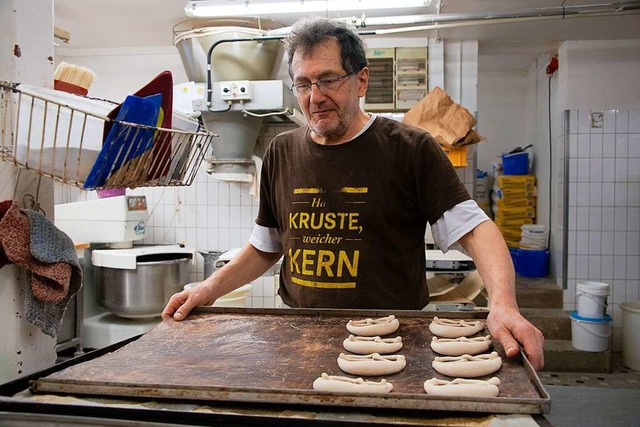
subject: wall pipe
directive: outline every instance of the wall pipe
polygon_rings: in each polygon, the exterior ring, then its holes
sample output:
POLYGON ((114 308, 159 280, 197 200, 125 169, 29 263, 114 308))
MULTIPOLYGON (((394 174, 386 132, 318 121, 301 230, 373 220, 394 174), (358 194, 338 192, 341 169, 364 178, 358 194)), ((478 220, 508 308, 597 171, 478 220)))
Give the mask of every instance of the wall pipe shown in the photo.
POLYGON ((501 13, 449 14, 416 15, 408 16, 396 16, 369 18, 348 17, 340 19, 357 28, 364 28, 372 26, 385 26, 403 24, 418 24, 423 23, 428 25, 414 25, 397 28, 369 30, 362 35, 383 35, 406 32, 422 31, 483 25, 507 23, 526 22, 541 20, 582 18, 608 16, 640 11, 640 1, 613 2, 594 5, 562 6, 501 13))

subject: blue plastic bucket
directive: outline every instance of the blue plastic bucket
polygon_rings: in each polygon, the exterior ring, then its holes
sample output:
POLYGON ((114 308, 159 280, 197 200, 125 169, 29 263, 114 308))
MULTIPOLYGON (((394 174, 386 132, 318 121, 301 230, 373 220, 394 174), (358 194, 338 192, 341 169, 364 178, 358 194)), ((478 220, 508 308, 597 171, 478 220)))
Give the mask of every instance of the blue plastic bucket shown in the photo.
POLYGON ((514 248, 510 247, 508 248, 511 256, 515 271, 517 272, 518 271, 517 264, 517 248, 514 248))
POLYGON ((520 275, 526 277, 544 277, 548 276, 549 264, 549 253, 548 249, 540 250, 525 249, 519 248, 517 251, 517 255, 516 272, 520 275))
POLYGON ((529 156, 527 151, 520 152, 509 154, 502 154, 503 175, 527 175, 529 171, 529 156))

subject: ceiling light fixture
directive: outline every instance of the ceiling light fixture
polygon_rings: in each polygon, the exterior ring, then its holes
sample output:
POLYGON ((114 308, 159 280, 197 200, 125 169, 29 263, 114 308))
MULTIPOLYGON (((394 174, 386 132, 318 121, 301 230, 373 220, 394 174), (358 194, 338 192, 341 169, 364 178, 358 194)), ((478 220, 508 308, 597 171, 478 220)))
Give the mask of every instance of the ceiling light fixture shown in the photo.
POLYGON ((218 17, 241 16, 258 16, 278 14, 308 13, 329 11, 333 12, 371 10, 427 7, 431 4, 431 0, 343 0, 303 0, 294 2, 278 1, 263 3, 258 3, 247 1, 234 5, 221 5, 219 1, 194 0, 188 2, 185 7, 185 14, 190 17, 218 17))

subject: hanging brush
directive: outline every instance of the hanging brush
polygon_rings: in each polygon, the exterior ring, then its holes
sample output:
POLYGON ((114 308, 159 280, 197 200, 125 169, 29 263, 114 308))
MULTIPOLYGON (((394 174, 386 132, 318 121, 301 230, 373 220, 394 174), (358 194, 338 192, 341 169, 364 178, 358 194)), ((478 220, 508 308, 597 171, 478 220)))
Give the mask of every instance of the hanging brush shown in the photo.
POLYGON ((62 62, 57 67, 54 73, 54 89, 81 95, 87 95, 89 87, 92 83, 96 76, 94 72, 88 68, 62 62))

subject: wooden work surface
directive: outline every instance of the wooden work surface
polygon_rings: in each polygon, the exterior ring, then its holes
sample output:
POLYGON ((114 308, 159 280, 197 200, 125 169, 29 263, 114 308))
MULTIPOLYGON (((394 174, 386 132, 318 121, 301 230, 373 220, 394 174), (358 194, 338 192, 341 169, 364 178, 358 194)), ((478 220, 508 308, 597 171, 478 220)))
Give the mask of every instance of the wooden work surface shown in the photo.
MULTIPOLYGON (((181 322, 166 320, 144 335, 114 352, 68 368, 36 381, 32 388, 35 393, 43 392, 200 400, 226 400, 230 401, 444 410, 502 413, 542 413, 548 411, 549 399, 527 361, 521 357, 507 361, 501 347, 494 343, 494 348, 503 358, 503 366, 495 375, 501 379, 500 395, 496 398, 469 399, 465 398, 428 396, 423 389, 423 382, 433 377, 451 379, 434 371, 431 364, 435 355, 429 345, 432 335, 427 327, 434 315, 424 312, 393 312, 322 310, 293 310, 201 308, 181 322), (350 335, 345 326, 349 320, 384 316, 392 313, 400 319, 400 329, 389 337, 402 336, 404 346, 398 353, 406 356, 407 366, 402 372, 384 377, 395 387, 389 395, 337 395, 313 391, 312 382, 324 372, 333 375, 345 375, 337 365, 337 357, 344 349, 341 342, 350 335)), ((463 314, 468 319, 474 314, 463 314)))

